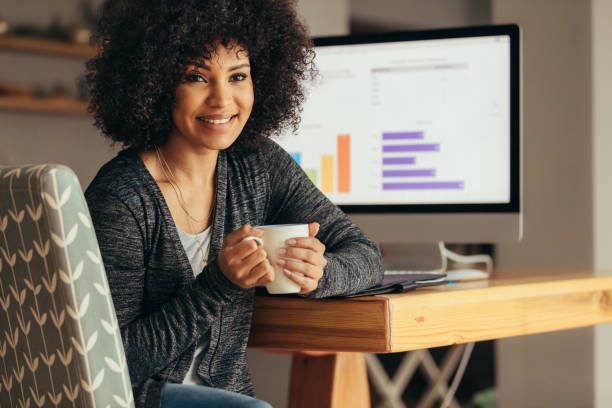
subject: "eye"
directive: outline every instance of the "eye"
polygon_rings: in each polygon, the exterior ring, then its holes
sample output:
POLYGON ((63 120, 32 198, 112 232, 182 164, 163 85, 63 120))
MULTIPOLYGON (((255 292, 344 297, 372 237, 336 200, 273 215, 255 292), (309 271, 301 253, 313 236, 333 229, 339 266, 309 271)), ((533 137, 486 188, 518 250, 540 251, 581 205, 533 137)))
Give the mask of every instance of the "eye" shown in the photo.
POLYGON ((238 81, 236 82, 244 81, 247 77, 247 75, 243 73, 236 73, 231 76, 230 81, 238 81))
POLYGON ((199 73, 195 72, 191 73, 186 74, 184 78, 185 82, 208 82, 204 76, 199 73))

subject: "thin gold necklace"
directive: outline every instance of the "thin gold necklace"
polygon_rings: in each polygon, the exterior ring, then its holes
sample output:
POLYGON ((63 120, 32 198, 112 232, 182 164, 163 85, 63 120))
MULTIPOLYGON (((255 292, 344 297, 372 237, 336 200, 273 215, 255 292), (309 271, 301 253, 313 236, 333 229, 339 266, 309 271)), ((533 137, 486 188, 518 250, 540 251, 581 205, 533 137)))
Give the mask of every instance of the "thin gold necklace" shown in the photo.
MULTIPOLYGON (((162 152, 156 146, 156 154, 163 172, 165 176, 168 180, 172 187, 177 197, 179 204, 188 217, 199 223, 206 221, 206 219, 201 220, 193 217, 186 207, 182 192, 170 167, 164 157, 162 152)), ((212 205, 211 210, 208 216, 209 219, 212 212, 212 205)))
MULTIPOLYGON (((188 217, 189 226, 194 235, 202 256, 202 269, 208 262, 208 257, 210 253, 210 243, 207 251, 205 254, 203 247, 204 245, 199 238, 192 221, 193 220, 199 223, 210 220, 214 209, 216 206, 216 188, 213 186, 213 201, 207 218, 203 220, 199 220, 192 216, 190 212, 187 209, 183 197, 182 192, 170 167, 163 156, 163 154, 158 147, 155 147, 158 160, 161 168, 164 174, 174 191, 180 206, 188 217)), ((211 225, 212 227, 212 220, 211 225)))

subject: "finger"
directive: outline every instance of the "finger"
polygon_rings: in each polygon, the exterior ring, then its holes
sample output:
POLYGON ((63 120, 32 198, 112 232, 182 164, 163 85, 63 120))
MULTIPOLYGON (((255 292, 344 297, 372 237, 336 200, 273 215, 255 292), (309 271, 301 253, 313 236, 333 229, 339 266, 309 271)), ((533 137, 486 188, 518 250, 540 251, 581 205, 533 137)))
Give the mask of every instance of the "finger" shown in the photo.
POLYGON ((264 250, 257 241, 253 240, 243 240, 227 250, 232 254, 232 257, 239 259, 241 261, 250 256, 259 249, 264 250))
POLYGON ((223 263, 233 270, 233 274, 237 279, 242 279, 249 274, 248 273, 252 267, 262 260, 266 258, 265 251, 254 242, 252 241, 244 241, 237 245, 236 246, 224 249, 221 253, 224 259, 223 263), (251 257, 252 257, 249 262, 245 261, 251 257), (260 251, 259 255, 256 254, 260 251))
POLYGON ((323 276, 323 269, 305 262, 295 261, 287 259, 279 259, 276 264, 292 272, 298 272, 310 278, 318 280, 323 276))
POLYGON ((251 240, 247 240, 239 243, 233 246, 223 248, 221 253, 226 260, 226 264, 240 267, 244 260, 246 258, 252 254, 260 248, 256 241, 251 240))
POLYGON ((297 284, 302 288, 300 292, 301 294, 310 292, 314 290, 318 287, 318 279, 316 280, 309 277, 303 275, 298 272, 293 272, 287 269, 283 269, 283 273, 291 280, 297 284))
POLYGON ((245 274, 250 274, 250 271, 257 265, 263 261, 267 259, 267 255, 264 249, 260 247, 257 247, 256 250, 244 258, 242 260, 241 264, 241 268, 245 274))
POLYGON ((298 247, 312 250, 320 253, 324 253, 325 247, 317 238, 313 237, 305 237, 303 238, 292 238, 286 241, 287 247, 298 247))
POLYGON ((249 236, 263 237, 264 231, 247 224, 245 224, 238 229, 227 235, 224 242, 223 247, 230 247, 235 245, 239 243, 244 239, 249 236))
POLYGON ((320 227, 320 224, 316 222, 314 222, 309 224, 309 236, 311 237, 315 237, 319 231, 320 227))
POLYGON ((307 249, 295 247, 289 247, 285 248, 280 248, 278 251, 278 255, 284 258, 291 258, 300 260, 311 264, 317 266, 321 267, 325 267, 327 263, 325 258, 322 253, 316 252, 310 249, 307 249))
POLYGON ((253 286, 265 285, 266 284, 274 281, 275 274, 274 270, 268 260, 266 259, 254 267, 251 271, 250 275, 254 282, 253 286))

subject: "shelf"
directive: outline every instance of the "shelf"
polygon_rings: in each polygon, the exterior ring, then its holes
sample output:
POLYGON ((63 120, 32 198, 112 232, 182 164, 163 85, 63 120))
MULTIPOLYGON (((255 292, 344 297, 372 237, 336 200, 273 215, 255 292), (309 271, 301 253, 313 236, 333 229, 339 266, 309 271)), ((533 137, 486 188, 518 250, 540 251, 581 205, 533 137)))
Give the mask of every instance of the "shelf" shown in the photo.
POLYGON ((11 37, 9 36, 0 36, 0 48, 4 48, 13 50, 30 52, 35 53, 60 55, 72 57, 81 57, 90 58, 97 55, 97 48, 86 44, 75 44, 58 41, 39 39, 11 37))
POLYGON ((48 98, 47 99, 27 97, 9 97, 5 96, 0 98, 0 109, 17 110, 24 111, 72 114, 87 115, 88 102, 84 101, 80 101, 62 97, 48 98))

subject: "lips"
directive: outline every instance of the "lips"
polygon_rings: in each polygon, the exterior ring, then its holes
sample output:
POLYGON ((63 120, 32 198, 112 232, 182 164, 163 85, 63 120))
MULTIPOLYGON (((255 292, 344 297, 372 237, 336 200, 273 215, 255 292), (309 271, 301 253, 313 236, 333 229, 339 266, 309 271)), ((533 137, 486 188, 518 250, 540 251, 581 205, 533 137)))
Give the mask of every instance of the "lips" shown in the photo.
POLYGON ((197 118, 198 122, 206 128, 212 131, 223 131, 230 128, 233 124, 238 115, 236 114, 217 114, 213 115, 198 116, 197 118))
POLYGON ((233 119, 233 118, 238 115, 226 114, 219 114, 215 115, 209 115, 201 116, 197 117, 197 119, 205 123, 212 124, 223 124, 227 123, 233 119))

